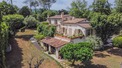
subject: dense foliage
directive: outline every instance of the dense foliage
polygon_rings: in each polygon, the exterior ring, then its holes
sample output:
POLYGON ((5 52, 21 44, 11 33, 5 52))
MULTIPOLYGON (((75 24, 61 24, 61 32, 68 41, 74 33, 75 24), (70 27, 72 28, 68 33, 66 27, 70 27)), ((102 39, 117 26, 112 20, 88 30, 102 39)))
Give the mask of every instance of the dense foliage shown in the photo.
POLYGON ((111 12, 111 4, 107 1, 109 0, 94 0, 93 4, 92 5, 92 9, 94 12, 98 12, 102 14, 107 14, 108 16, 111 12))
POLYGON ((122 36, 117 36, 119 37, 115 37, 113 40, 113 45, 117 47, 121 47, 122 49, 122 36))
POLYGON ((41 15, 43 21, 45 21, 46 20, 48 16, 54 16, 56 13, 54 11, 48 10, 46 11, 44 11, 41 15))
POLYGON ((12 14, 14 15, 7 15, 3 16, 2 20, 8 24, 9 26, 10 31, 15 32, 16 32, 16 30, 22 27, 24 18, 22 15, 16 14, 12 14))
POLYGON ((24 20, 24 23, 27 28, 35 28, 37 26, 38 22, 35 18, 31 16, 27 16, 24 20))
POLYGON ((27 7, 29 6, 24 6, 19 10, 19 14, 23 15, 25 17, 30 15, 31 14, 31 10, 27 7))
POLYGON ((115 35, 116 30, 120 31, 119 30, 117 30, 121 28, 119 27, 122 23, 121 20, 122 22, 122 18, 121 14, 116 15, 118 14, 113 14, 107 15, 99 13, 93 13, 93 17, 91 19, 92 23, 91 21, 91 24, 96 31, 96 35, 101 38, 104 44, 107 43, 108 38, 110 38, 114 33, 115 35))
POLYGON ((9 4, 4 1, 3 1, 1 2, 0 3, 0 10, 3 16, 4 15, 17 13, 18 9, 16 6, 9 4))
POLYGON ((74 62, 80 60, 81 62, 90 61, 88 60, 92 59, 93 54, 93 50, 91 44, 87 42, 82 42, 77 44, 73 44, 71 43, 66 45, 62 48, 61 48, 60 52, 61 56, 65 59, 69 59, 67 60, 72 61, 72 64, 76 63, 74 62))
POLYGON ((116 7, 116 11, 120 13, 122 13, 122 0, 115 0, 116 5, 115 3, 116 7))
POLYGON ((6 23, 2 22, 1 24, 0 22, 0 68, 6 68, 5 59, 5 52, 6 48, 9 44, 8 43, 9 39, 8 41, 9 37, 8 34, 9 30, 8 32, 8 25, 7 27, 6 23))
POLYGON ((78 18, 87 18, 87 17, 89 13, 87 6, 87 2, 84 0, 80 1, 82 0, 76 0, 72 2, 69 14, 78 18))
POLYGON ((56 27, 52 25, 50 25, 46 22, 42 22, 37 28, 38 32, 44 35, 45 36, 53 37, 55 33, 56 29, 56 27))

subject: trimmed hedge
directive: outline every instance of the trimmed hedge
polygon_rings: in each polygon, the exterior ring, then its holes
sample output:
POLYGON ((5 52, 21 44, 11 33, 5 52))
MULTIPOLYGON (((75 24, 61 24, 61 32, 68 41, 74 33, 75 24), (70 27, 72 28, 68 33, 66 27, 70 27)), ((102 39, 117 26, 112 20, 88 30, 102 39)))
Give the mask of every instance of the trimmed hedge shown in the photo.
POLYGON ((119 37, 115 37, 113 40, 113 44, 115 47, 119 47, 122 48, 122 36, 117 36, 119 37))

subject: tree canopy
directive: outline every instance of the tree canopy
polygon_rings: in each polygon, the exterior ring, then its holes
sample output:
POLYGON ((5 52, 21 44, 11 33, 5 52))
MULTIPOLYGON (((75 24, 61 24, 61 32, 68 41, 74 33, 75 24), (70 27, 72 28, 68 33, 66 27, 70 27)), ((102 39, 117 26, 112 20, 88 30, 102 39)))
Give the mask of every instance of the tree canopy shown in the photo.
POLYGON ((117 12, 118 12, 122 13, 122 0, 115 0, 116 5, 115 3, 116 6, 115 7, 117 12))
POLYGON ((77 1, 73 1, 71 4, 71 6, 69 14, 78 18, 86 18, 88 16, 88 12, 87 3, 85 0, 75 0, 77 1))
POLYGON ((25 17, 30 15, 31 14, 31 10, 27 7, 29 6, 24 6, 19 10, 19 14, 23 15, 25 17))
POLYGON ((8 4, 7 2, 3 1, 1 2, 0 3, 0 10, 3 16, 4 15, 17 13, 18 9, 18 7, 14 5, 8 4))
POLYGON ((107 14, 107 15, 111 13, 111 4, 107 1, 109 0, 94 0, 93 4, 92 5, 92 9, 94 12, 98 12, 102 14, 107 14))
POLYGON ((75 62, 76 61, 80 60, 82 62, 89 61, 91 59, 92 59, 93 54, 93 50, 91 44, 87 42, 83 42, 76 44, 70 43, 66 45, 62 48, 61 48, 60 52, 61 56, 65 59, 69 59, 67 60, 72 61, 73 66, 75 62))

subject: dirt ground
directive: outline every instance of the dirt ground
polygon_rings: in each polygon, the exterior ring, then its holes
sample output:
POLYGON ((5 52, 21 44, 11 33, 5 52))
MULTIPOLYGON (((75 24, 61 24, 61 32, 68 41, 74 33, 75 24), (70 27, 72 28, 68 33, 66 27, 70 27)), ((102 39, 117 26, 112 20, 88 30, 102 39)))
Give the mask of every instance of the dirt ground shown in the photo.
POLYGON ((6 59, 7 63, 7 67, 10 68, 29 68, 29 62, 31 61, 32 67, 33 68, 36 63, 42 59, 44 59, 44 60, 40 66, 39 68, 59 68, 59 67, 55 61, 43 54, 44 53, 36 49, 34 45, 30 43, 32 42, 29 41, 30 37, 32 37, 35 33, 36 35, 36 31, 32 30, 27 30, 24 32, 18 32, 16 36, 14 37, 16 38, 12 38, 10 42, 11 42, 12 48, 13 50, 9 53, 6 54, 7 58, 6 59), (32 57, 33 57, 32 62, 31 59, 32 57))

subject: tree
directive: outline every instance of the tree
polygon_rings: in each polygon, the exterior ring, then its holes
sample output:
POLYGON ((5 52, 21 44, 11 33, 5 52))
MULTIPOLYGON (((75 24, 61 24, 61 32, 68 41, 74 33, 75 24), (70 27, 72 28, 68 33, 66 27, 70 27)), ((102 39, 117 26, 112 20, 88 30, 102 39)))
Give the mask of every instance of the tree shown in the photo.
POLYGON ((91 19, 91 24, 96 31, 96 35, 101 38, 104 44, 106 44, 108 39, 114 34, 116 33, 114 32, 118 30, 119 32, 118 27, 119 29, 121 24, 122 24, 121 20, 122 22, 122 18, 121 14, 115 14, 117 13, 113 14, 115 13, 108 15, 107 15, 99 13, 94 13, 91 19))
POLYGON ((122 0, 115 0, 116 6, 117 7, 115 7, 117 12, 122 13, 122 0))
POLYGON ((111 4, 107 1, 109 0, 94 0, 93 4, 92 5, 92 9, 94 12, 98 12, 102 14, 107 14, 108 16, 111 12, 111 6, 110 8, 111 4))
POLYGON ((84 0, 80 1, 82 0, 77 0, 72 2, 69 14, 76 17, 81 18, 86 18, 88 15, 89 11, 87 7, 87 2, 84 0))
POLYGON ((44 11, 41 15, 41 16, 43 20, 43 21, 47 20, 47 16, 54 16, 56 13, 54 11, 50 10, 48 10, 44 11))
POLYGON ((56 27, 52 25, 48 25, 50 24, 46 22, 42 22, 37 28, 38 32, 44 35, 45 36, 53 37, 55 33, 56 29, 56 27))
POLYGON ((24 17, 23 16, 18 14, 13 14, 15 15, 7 15, 3 16, 2 20, 9 25, 9 28, 12 35, 14 35, 14 33, 15 33, 17 29, 21 28, 23 23, 24 17))
POLYGON ((18 7, 10 4, 8 4, 4 1, 0 2, 0 9, 2 10, 0 10, 3 16, 4 15, 13 14, 17 13, 18 9, 18 7))
POLYGON ((25 17, 30 15, 31 14, 31 10, 26 6, 24 6, 19 10, 19 14, 23 15, 25 17))
POLYGON ((33 6, 35 10, 35 14, 37 14, 37 10, 36 7, 40 5, 39 4, 38 1, 34 0, 36 1, 31 2, 31 6, 33 6))
POLYGON ((29 7, 31 10, 32 4, 30 4, 36 0, 25 0, 24 3, 29 4, 29 7))
POLYGON ((27 28, 29 28, 36 27, 38 23, 38 22, 35 18, 31 16, 28 16, 24 19, 24 23, 27 28))
POLYGON ((72 65, 74 65, 75 61, 81 60, 79 61, 83 62, 88 61, 91 59, 92 59, 93 53, 92 47, 90 43, 84 42, 80 42, 82 43, 74 44, 70 43, 66 45, 62 48, 61 48, 60 52, 61 56, 65 59, 69 59, 67 60, 72 61, 72 65))
POLYGON ((44 9, 50 10, 50 9, 52 5, 52 4, 56 2, 56 0, 38 0, 41 6, 43 6, 44 9))
POLYGON ((2 22, 0 22, 0 43, 1 41, 0 46, 0 67, 2 68, 6 68, 6 65, 5 58, 6 60, 5 56, 5 52, 6 48, 8 45, 8 38, 9 40, 8 34, 9 30, 8 32, 8 25, 7 27, 6 23, 2 22))

